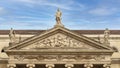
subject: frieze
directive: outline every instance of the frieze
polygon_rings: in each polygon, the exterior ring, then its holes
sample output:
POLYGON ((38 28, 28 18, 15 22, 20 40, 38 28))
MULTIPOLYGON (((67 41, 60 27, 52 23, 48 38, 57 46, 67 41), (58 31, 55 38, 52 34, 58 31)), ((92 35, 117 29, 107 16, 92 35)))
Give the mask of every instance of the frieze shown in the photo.
POLYGON ((38 61, 53 61, 51 60, 56 61, 86 61, 90 60, 99 61, 106 60, 104 55, 16 55, 15 54, 14 59, 17 59, 19 61, 23 61, 25 59, 36 59, 38 61))
POLYGON ((25 59, 24 56, 25 55, 16 55, 15 54, 14 59, 17 59, 19 61, 23 61, 25 59))

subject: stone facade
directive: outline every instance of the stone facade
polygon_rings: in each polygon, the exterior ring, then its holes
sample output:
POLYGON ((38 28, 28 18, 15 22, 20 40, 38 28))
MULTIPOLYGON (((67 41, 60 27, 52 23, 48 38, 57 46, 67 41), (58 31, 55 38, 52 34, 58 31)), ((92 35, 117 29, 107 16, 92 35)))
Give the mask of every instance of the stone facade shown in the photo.
MULTIPOLYGON (((20 55, 16 55, 12 56, 13 55, 9 56, 11 55, 8 56, 5 52, 1 52, 0 57, 0 67, 2 68, 6 68, 11 66, 11 68, 17 66, 19 66, 19 63, 23 64, 23 67, 29 67, 27 63, 35 62, 37 63, 34 63, 35 66, 39 68, 39 65, 35 65, 39 63, 40 64, 44 64, 45 67, 49 67, 45 65, 49 64, 53 64, 55 66, 51 66, 53 67, 57 66, 56 64, 60 65, 64 64, 64 66, 65 67, 66 67, 65 65, 67 64, 71 64, 70 68, 71 67, 75 66, 75 67, 80 64, 81 68, 83 67, 84 68, 87 66, 89 67, 87 68, 92 67, 94 67, 95 66, 99 68, 98 65, 99 66, 104 66, 105 68, 107 63, 108 67, 111 66, 111 68, 119 68, 120 66, 120 62, 119 43, 120 39, 119 41, 120 36, 119 34, 115 35, 114 34, 110 34, 110 40, 109 38, 111 48, 112 47, 116 47, 114 48, 118 49, 118 52, 115 52, 110 56, 98 54, 98 56, 96 53, 92 54, 91 52, 90 56, 88 53, 74 55, 74 52, 73 55, 69 54, 65 55, 66 54, 58 55, 49 55, 49 53, 45 55, 40 55, 36 53, 36 55, 33 55, 31 52, 30 56, 28 53, 28 55, 24 53, 20 55), (14 59, 15 59, 15 61, 7 59, 9 58, 10 58, 10 57, 14 59), (108 59, 108 62, 103 62, 102 60, 104 60, 105 60, 105 57, 107 61, 108 59), (28 59, 32 59, 28 61, 29 62, 25 61, 28 59), (91 62, 89 65, 89 63, 86 63, 92 61, 94 62, 91 62), (13 62, 11 63, 10 64, 9 66, 8 63, 10 62, 13 62), (70 63, 70 62, 74 62, 75 63, 70 63), (89 60, 89 61, 85 61, 85 60, 89 60), (13 65, 13 63, 15 64, 17 65, 13 65), (99 62, 95 62, 96 60, 97 61, 99 62), (40 62, 41 60, 42 62, 42 63, 40 62), (93 64, 91 66, 91 63, 93 64), (98 61, 100 60, 102 61, 98 61), (97 64, 98 66, 96 66, 97 64), (94 55, 95 54, 97 55, 94 55), (33 60, 34 59, 36 60, 33 60), (17 63, 14 63, 15 62, 17 63), (68 63, 65 63, 66 62, 68 63), (25 64, 27 65, 24 65, 25 64)), ((9 36, 4 34, 5 35, 0 35, 1 39, 0 41, 1 51, 4 48, 9 46, 9 36)), ((73 39, 75 39, 76 42, 79 42, 78 44, 82 44, 86 45, 84 47, 80 46, 75 46, 81 49, 88 49, 86 48, 96 49, 94 46, 90 46, 88 42, 84 43, 78 40, 76 41, 76 38, 73 38, 73 36, 70 36, 68 40, 73 39)), ((101 43, 103 40, 104 34, 83 34, 81 33, 83 35, 89 38, 91 38, 97 41, 98 41, 98 35, 100 36, 101 43)), ((38 48, 38 50, 42 48, 44 49, 46 48, 44 47, 40 47, 40 45, 41 44, 38 44, 39 43, 44 40, 40 40, 42 41, 35 42, 34 44, 38 43, 34 46, 33 44, 32 44, 23 48, 20 47, 21 49, 37 49, 38 48), (32 45, 34 47, 32 48, 31 45, 32 45), (39 46, 36 46, 38 45, 39 45, 39 46)), ((52 35, 49 36, 44 39, 45 40, 50 38, 59 37, 59 36, 56 35, 60 35, 61 38, 65 37, 66 39, 66 35, 63 35, 64 31, 62 34, 60 33, 52 35)), ((21 36, 21 40, 27 39, 28 38, 34 36, 34 34, 22 34, 21 36)), ((60 48, 64 49, 61 51, 66 51, 65 45, 64 43, 64 46, 52 46, 50 51, 52 52, 53 51, 53 47, 55 47, 55 49, 60 50, 60 48)), ((19 43, 19 33, 18 35, 17 33, 16 38, 18 41, 19 43)), ((71 48, 73 47, 71 47, 67 49, 67 51, 71 51, 71 48)), ((61 45, 62 43, 63 39, 60 43, 61 45)), ((57 41, 57 43, 55 42, 57 45, 58 43, 57 41)), ((46 45, 50 46, 48 44, 48 43, 46 45)), ((56 40, 58 41, 59 38, 56 40)), ((70 45, 73 46, 73 45, 74 44, 70 45)), ((68 46, 68 45, 66 46, 67 48, 68 46)), ((48 48, 46 49, 47 51, 48 49, 48 48)), ((74 49, 72 50, 73 52, 74 50, 74 49)), ((49 39, 51 40, 53 39, 49 39)), ((75 50, 77 50, 76 48, 75 50)))
MULTIPOLYGON (((48 30, 45 30, 41 32, 39 32, 33 33, 35 32, 34 30, 31 32, 28 31, 28 33, 20 32, 23 34, 17 33, 21 30, 15 30, 9 31, 12 33, 8 33, 8 31, 4 32, 6 30, 3 30, 3 34, 1 29, 0 38, 0 47, 1 45, 0 51, 1 49, 0 56, 0 68, 120 68, 120 45, 119 47, 120 41, 120 34, 119 32, 115 33, 111 33, 110 29, 109 31, 108 29, 100 33, 99 29, 94 32, 96 33, 92 33, 92 31, 91 31, 87 33, 83 33, 86 31, 79 33, 80 32, 74 30, 70 30, 64 27, 64 26, 61 22, 61 16, 59 16, 57 20, 56 18, 56 25, 52 28, 48 30), (15 34, 13 35, 14 39, 13 40, 11 35, 15 34)), ((112 29, 112 32, 115 32, 115 30, 113 31, 112 29)))

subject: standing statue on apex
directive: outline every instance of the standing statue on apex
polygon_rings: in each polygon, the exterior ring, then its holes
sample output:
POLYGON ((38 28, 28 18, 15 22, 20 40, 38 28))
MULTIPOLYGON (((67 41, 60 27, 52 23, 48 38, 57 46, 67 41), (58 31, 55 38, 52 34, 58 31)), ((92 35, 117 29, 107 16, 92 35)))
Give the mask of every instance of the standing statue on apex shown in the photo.
POLYGON ((61 24, 61 18, 62 12, 58 9, 56 13, 56 20, 57 24, 61 24))

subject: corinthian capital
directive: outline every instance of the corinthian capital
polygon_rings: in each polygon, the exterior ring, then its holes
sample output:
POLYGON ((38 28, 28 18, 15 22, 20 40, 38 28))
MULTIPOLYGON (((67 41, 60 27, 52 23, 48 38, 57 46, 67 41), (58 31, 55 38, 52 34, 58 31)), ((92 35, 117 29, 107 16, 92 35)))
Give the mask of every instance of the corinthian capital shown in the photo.
POLYGON ((74 67, 74 65, 72 64, 66 64, 65 67, 70 68, 74 67))
POLYGON ((10 68, 15 68, 17 66, 14 64, 8 64, 7 67, 10 68))
POLYGON ((26 67, 30 68, 34 68, 35 66, 35 64, 27 64, 26 67))
POLYGON ((106 68, 110 68, 110 64, 104 64, 103 67, 106 68))
POLYGON ((93 66, 93 64, 87 63, 89 64, 84 64, 84 67, 87 68, 92 68, 93 66))
POLYGON ((46 64, 46 67, 49 68, 54 68, 56 66, 53 64, 46 64))

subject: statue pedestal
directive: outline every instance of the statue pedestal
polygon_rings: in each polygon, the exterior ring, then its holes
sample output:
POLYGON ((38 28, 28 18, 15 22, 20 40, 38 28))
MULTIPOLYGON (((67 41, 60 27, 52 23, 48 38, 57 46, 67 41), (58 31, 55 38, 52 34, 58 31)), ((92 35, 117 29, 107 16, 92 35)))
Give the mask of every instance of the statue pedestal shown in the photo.
POLYGON ((64 26, 61 22, 57 22, 55 26, 53 27, 64 27, 64 26))

